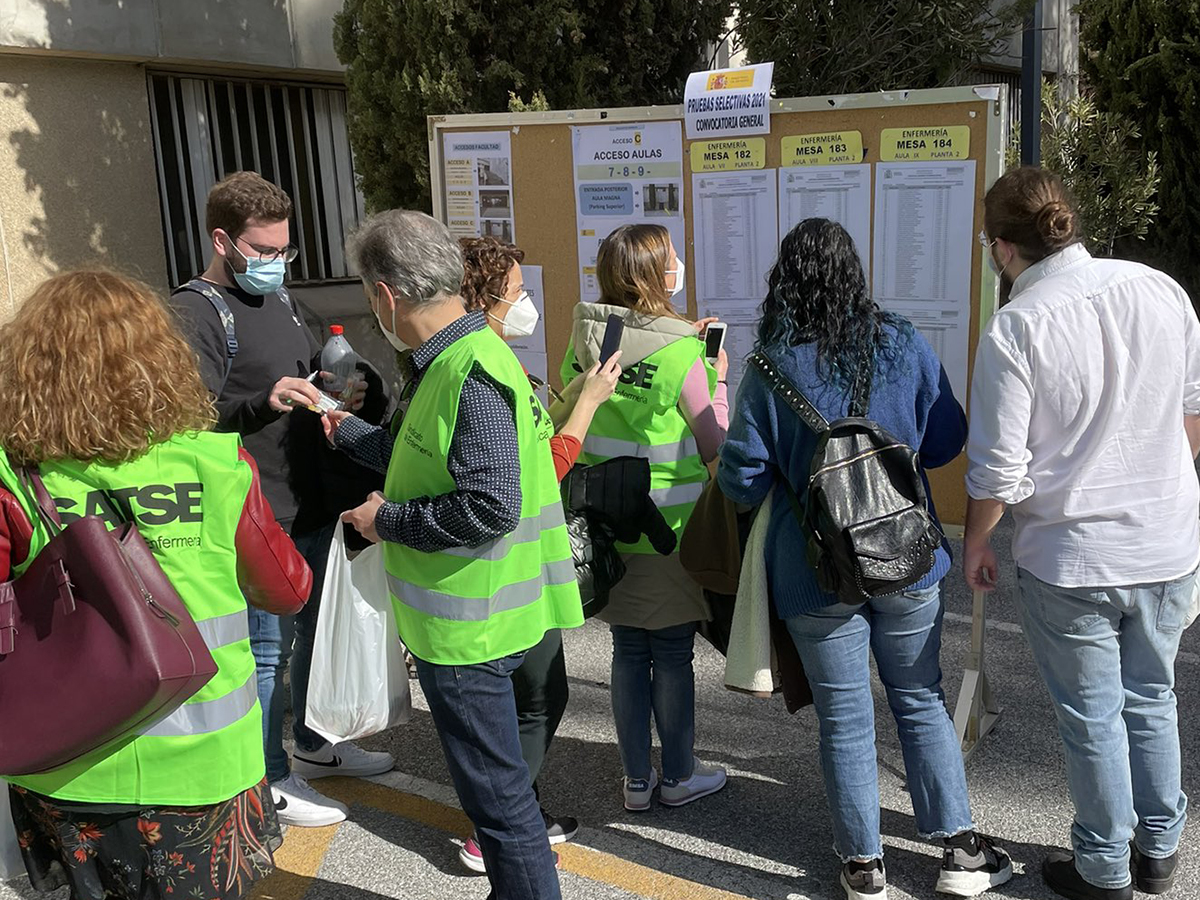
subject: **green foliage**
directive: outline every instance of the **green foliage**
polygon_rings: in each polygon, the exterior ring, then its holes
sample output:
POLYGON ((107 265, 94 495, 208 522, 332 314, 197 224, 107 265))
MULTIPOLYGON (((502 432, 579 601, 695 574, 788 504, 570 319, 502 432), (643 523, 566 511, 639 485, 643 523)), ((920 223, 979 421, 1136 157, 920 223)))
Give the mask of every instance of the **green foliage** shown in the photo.
POLYGON ((1162 211, 1147 235, 1145 244, 1118 243, 1117 251, 1140 257, 1172 274, 1200 301, 1200 159, 1196 154, 1200 141, 1200 0, 1081 0, 1081 68, 1100 108, 1130 116, 1142 134, 1142 149, 1155 151, 1163 171, 1158 200, 1162 211))
POLYGON ((1015 0, 995 9, 992 0, 754 0, 739 0, 739 37, 752 61, 775 61, 774 80, 777 95, 792 97, 937 87, 955 83, 962 73, 1002 47, 1007 37, 1016 31, 1032 0, 1015 0))
POLYGON ((721 38, 731 0, 347 0, 335 20, 334 46, 347 71, 350 134, 364 194, 370 208, 430 208, 427 115, 494 112, 535 108, 565 109, 679 103, 687 75, 697 67, 707 45, 721 38))
POLYGON ((527 103, 513 92, 509 91, 509 103, 508 110, 513 113, 550 111, 551 107, 544 93, 538 89, 527 103))
MULTIPOLYGON (((1145 150, 1137 125, 1126 116, 1098 109, 1094 100, 1086 90, 1074 97, 1068 97, 1050 84, 1043 84, 1043 128, 1041 146, 1041 166, 1060 175, 1074 196, 1083 224, 1088 246, 1095 255, 1112 257, 1116 243, 1132 239, 1143 240, 1159 210, 1154 198, 1159 188, 1160 173, 1156 152, 1145 150)), ((1009 154, 1010 165, 1019 160, 1019 136, 1015 136, 1009 154)))

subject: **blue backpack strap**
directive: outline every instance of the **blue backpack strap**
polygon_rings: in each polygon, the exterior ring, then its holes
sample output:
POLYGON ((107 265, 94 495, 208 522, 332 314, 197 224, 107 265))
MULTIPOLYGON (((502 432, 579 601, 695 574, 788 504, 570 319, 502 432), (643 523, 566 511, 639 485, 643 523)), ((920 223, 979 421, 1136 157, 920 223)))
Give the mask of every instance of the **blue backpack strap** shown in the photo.
POLYGON ((226 339, 226 361, 221 385, 217 395, 217 400, 222 395, 236 356, 239 350, 239 346, 235 330, 235 323, 232 311, 215 286, 199 278, 195 278, 176 289, 173 294, 186 290, 200 294, 206 298, 217 313, 223 327, 226 339))

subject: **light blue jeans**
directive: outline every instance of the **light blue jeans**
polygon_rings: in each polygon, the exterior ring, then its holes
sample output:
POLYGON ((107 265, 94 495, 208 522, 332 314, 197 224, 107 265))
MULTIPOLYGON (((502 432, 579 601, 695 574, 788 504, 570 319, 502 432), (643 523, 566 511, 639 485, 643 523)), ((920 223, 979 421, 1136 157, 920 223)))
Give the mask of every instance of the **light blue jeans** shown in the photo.
POLYGON ((922 838, 949 837, 974 828, 960 745, 945 703, 939 657, 943 610, 939 585, 935 587, 872 600, 861 606, 838 604, 788 619, 786 624, 797 647, 812 690, 819 723, 821 761, 834 832, 834 849, 844 861, 882 858, 874 711, 869 655, 873 653, 898 730, 917 827, 922 838))
POLYGON ((651 743, 650 722, 651 710, 662 747, 662 776, 668 780, 685 780, 693 775, 695 720, 695 698, 693 651, 697 622, 656 630, 612 625, 613 653, 611 676, 611 699, 621 758, 626 777, 634 779, 648 779, 651 771, 651 743))
POLYGON ((1100 888, 1119 888, 1130 884, 1129 845, 1131 838, 1146 857, 1165 858, 1177 851, 1186 818, 1187 799, 1181 788, 1180 748, 1174 686, 1174 665, 1195 575, 1168 582, 1109 589, 1055 587, 1019 569, 1018 582, 1025 633, 1055 709, 1066 758, 1069 791, 1077 811, 1071 833, 1076 867, 1083 879, 1100 888))
POLYGON ((296 616, 280 617, 253 607, 249 607, 249 629, 251 648, 256 663, 258 694, 262 710, 266 772, 270 784, 287 778, 290 771, 289 759, 283 744, 283 735, 286 701, 284 690, 284 673, 290 662, 293 733, 297 748, 302 752, 314 752, 325 745, 326 740, 305 725, 308 682, 312 659, 316 624, 328 553, 334 530, 340 523, 335 522, 310 533, 292 536, 297 548, 313 570, 313 585, 308 603, 296 616))

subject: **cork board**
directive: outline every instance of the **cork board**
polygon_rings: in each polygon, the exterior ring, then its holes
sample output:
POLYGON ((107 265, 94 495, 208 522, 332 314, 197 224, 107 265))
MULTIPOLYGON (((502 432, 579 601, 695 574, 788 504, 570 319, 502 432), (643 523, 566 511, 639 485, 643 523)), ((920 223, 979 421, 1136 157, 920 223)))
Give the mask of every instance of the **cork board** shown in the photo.
MULTIPOLYGON (((579 292, 572 140, 572 125, 684 120, 681 106, 584 111, 430 117, 429 126, 432 189, 436 216, 445 221, 442 139, 447 132, 508 131, 511 141, 513 209, 516 243, 525 251, 528 264, 543 266, 545 321, 550 380, 558 386, 558 369, 565 353, 579 292)), ((1001 174, 1007 126, 1007 96, 1003 87, 987 86, 878 94, 772 101, 771 132, 766 137, 766 171, 775 170, 781 165, 781 139, 787 136, 851 130, 862 132, 863 163, 878 163, 882 129, 934 126, 964 126, 970 130, 969 158, 977 161, 973 235, 983 228, 982 200, 988 186, 1001 174)), ((971 286, 971 323, 969 334, 968 377, 973 367, 974 351, 982 326, 996 306, 996 285, 980 249, 972 243, 971 286)), ((938 511, 946 525, 961 525, 965 518, 965 455, 952 464, 929 473, 938 511)), ((686 230, 686 263, 690 273, 695 273, 690 146, 685 134, 683 145, 684 217, 686 230)), ((687 278, 688 316, 696 317, 695 277, 687 278)))

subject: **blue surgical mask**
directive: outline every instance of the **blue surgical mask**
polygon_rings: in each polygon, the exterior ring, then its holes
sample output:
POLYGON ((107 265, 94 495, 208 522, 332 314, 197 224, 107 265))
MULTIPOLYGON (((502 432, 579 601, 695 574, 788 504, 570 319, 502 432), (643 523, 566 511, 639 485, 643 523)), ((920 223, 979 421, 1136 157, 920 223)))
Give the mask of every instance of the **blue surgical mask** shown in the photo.
POLYGON ((231 243, 247 264, 244 272, 231 271, 235 281, 241 289, 255 295, 267 295, 278 291, 284 284, 286 265, 282 258, 266 261, 246 256, 236 245, 231 243))

